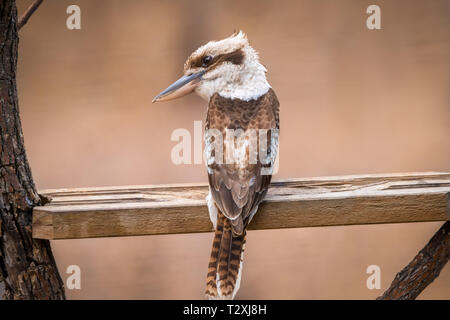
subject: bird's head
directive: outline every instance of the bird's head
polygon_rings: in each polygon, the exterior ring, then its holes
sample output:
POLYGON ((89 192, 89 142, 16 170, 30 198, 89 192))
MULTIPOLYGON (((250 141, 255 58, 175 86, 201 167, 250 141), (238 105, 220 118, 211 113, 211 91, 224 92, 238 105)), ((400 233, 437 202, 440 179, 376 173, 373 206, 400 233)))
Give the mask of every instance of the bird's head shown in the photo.
POLYGON ((266 69, 259 61, 257 52, 251 47, 245 34, 240 31, 223 40, 217 41, 212 41, 199 48, 189 56, 184 65, 184 75, 155 97, 152 102, 170 100, 181 97, 195 91, 199 95, 208 101, 213 94, 217 93, 224 97, 231 98, 235 98, 248 101, 257 98, 268 91, 270 87, 265 77, 266 69))

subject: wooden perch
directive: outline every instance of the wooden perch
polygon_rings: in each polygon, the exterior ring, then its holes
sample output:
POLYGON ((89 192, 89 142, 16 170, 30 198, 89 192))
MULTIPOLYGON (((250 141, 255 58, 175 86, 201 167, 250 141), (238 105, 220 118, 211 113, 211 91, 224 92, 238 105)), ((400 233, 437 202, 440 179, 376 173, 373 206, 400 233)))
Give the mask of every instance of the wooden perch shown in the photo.
MULTIPOLYGON (((373 175, 296 179, 273 182, 270 190, 258 213, 250 224, 249 229, 271 229, 322 226, 438 221, 450 220, 449 204, 450 180, 450 173, 413 173, 408 174, 373 175)), ((139 186, 48 190, 41 192, 43 196, 51 197, 52 201, 44 206, 34 207, 33 218, 33 237, 47 239, 63 239, 183 233, 207 232, 212 231, 205 200, 208 190, 206 183, 185 185, 139 186)))

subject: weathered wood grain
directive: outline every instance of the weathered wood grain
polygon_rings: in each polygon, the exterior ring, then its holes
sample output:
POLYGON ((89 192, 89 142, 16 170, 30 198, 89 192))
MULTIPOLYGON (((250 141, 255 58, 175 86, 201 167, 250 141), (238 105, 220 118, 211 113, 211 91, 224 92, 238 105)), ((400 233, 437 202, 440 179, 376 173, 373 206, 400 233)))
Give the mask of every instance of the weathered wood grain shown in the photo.
MULTIPOLYGON (((270 190, 258 213, 250 224, 249 229, 269 229, 343 225, 441 221, 450 220, 450 173, 409 173, 405 174, 371 175, 294 179, 273 182, 270 190)), ((40 193, 53 199, 45 206, 35 207, 33 217, 33 234, 34 238, 59 239, 144 235, 157 234, 191 233, 212 231, 205 200, 208 190, 207 184, 191 184, 187 185, 161 185, 45 190, 40 193)))

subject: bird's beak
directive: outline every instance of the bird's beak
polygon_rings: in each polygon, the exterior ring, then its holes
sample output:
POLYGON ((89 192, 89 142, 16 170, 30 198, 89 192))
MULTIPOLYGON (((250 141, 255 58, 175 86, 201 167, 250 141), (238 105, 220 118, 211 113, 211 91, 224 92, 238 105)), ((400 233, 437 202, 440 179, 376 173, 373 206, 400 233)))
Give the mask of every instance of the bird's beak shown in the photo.
POLYGON ((206 71, 199 71, 201 72, 194 73, 190 75, 186 75, 182 77, 176 81, 163 91, 156 96, 151 102, 166 101, 178 98, 186 95, 194 91, 195 88, 200 81, 202 76, 206 71))

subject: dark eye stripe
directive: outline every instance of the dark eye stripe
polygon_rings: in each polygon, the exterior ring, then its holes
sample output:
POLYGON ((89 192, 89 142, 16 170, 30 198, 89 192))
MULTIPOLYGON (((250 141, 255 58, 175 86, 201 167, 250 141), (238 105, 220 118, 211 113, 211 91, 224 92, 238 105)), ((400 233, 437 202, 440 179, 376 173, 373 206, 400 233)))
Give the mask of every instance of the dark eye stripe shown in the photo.
POLYGON ((234 51, 229 53, 218 55, 214 57, 208 56, 210 55, 205 55, 197 58, 191 62, 191 67, 193 68, 206 67, 210 66, 214 68, 218 65, 223 62, 230 62, 236 65, 239 65, 243 63, 244 55, 242 49, 238 49, 234 51), (211 57, 210 61, 206 64, 204 62, 205 57, 211 57))
POLYGON ((222 55, 221 60, 230 62, 236 65, 239 65, 243 63, 244 55, 244 54, 241 48, 232 52, 222 55))

